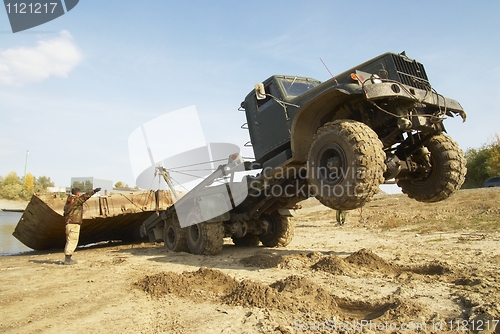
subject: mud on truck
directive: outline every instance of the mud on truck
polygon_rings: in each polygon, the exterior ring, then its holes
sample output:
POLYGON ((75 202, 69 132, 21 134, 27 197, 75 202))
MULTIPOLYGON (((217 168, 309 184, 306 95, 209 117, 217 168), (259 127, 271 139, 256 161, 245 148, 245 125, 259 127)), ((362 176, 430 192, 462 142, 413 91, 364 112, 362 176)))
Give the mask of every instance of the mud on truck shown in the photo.
MULTIPOLYGON (((434 202, 445 200, 460 188, 465 179, 466 161, 460 148, 446 133, 443 121, 448 117, 460 116, 465 122, 466 114, 459 103, 438 93, 430 84, 424 66, 403 54, 385 53, 323 82, 310 78, 293 76, 275 75, 256 85, 241 104, 241 109, 245 111, 250 140, 255 156, 254 161, 244 161, 238 153, 229 155, 228 161, 176 202, 174 206, 154 215, 143 224, 142 233, 152 241, 163 241, 167 249, 175 251, 188 251, 195 254, 218 254, 222 249, 225 237, 231 237, 236 246, 254 246, 260 243, 269 247, 281 247, 289 244, 294 234, 294 223, 289 218, 299 202, 310 197, 315 197, 325 206, 338 210, 349 210, 360 208, 377 193, 382 183, 396 183, 409 197, 422 202, 434 202), (234 174, 242 170, 255 172, 236 182, 234 174)), ((168 171, 164 170, 164 176, 167 181, 168 171)))

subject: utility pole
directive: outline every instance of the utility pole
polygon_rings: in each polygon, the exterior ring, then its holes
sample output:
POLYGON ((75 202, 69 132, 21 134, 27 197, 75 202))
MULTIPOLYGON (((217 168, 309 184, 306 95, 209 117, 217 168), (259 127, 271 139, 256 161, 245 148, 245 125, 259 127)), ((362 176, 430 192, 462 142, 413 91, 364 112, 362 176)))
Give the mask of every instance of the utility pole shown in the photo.
POLYGON ((29 151, 28 149, 26 152, 25 164, 24 173, 24 178, 26 184, 26 177, 27 167, 27 163, 29 151))
POLYGON ((25 162, 24 175, 24 185, 23 189, 21 193, 23 197, 26 195, 27 191, 26 175, 27 171, 27 163, 29 151, 28 149, 26 152, 25 162))

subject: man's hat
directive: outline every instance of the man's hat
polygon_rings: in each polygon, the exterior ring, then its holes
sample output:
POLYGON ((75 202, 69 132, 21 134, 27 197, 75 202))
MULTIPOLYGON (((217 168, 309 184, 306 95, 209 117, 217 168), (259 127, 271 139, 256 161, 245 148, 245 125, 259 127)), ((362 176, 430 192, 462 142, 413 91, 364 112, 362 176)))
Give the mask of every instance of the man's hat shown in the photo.
POLYGON ((80 192, 80 189, 78 188, 73 188, 71 191, 72 194, 75 195, 80 192))

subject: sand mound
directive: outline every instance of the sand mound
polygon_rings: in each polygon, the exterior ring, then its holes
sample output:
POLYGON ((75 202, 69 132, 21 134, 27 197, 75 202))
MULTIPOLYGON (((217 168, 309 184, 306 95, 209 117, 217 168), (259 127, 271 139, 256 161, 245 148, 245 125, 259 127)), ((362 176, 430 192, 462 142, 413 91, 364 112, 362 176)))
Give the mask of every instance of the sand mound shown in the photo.
POLYGON ((294 269, 299 269, 307 267, 314 263, 324 256, 319 252, 311 252, 307 253, 303 253, 286 255, 270 254, 262 253, 243 258, 239 262, 248 267, 269 268, 294 269))
POLYGON ((243 258, 238 262, 243 263, 244 266, 249 267, 254 267, 266 269, 267 268, 273 268, 278 267, 282 260, 282 256, 275 254, 256 254, 251 256, 243 258))
POLYGON ((282 269, 300 269, 304 268, 309 267, 323 257, 323 254, 319 252, 311 252, 307 253, 303 253, 287 255, 283 255, 278 267, 282 269))
POLYGON ((186 297, 191 295, 194 290, 208 290, 213 293, 218 294, 226 294, 234 290, 239 283, 231 277, 219 271, 201 267, 200 269, 194 272, 184 272, 181 274, 170 272, 165 272, 154 275, 147 276, 136 284, 154 297, 160 297, 166 294, 174 294, 181 297, 186 297))
POLYGON ((445 263, 437 261, 430 262, 432 263, 417 266, 403 267, 402 266, 402 270, 411 272, 422 275, 443 275, 451 273, 452 271, 449 266, 445 263))
POLYGON ((371 251, 366 249, 362 249, 347 257, 344 261, 351 264, 363 269, 370 271, 375 271, 382 274, 391 275, 398 274, 399 270, 371 251))
MULTIPOLYGON (((427 264, 410 266, 397 266, 389 263, 369 250, 365 249, 361 249, 347 257, 343 258, 333 255, 321 257, 317 262, 313 264, 310 268, 314 270, 320 270, 335 275, 353 276, 374 275, 379 275, 394 276, 406 272, 422 275, 441 276, 452 273, 450 266, 443 262, 435 261, 427 264)), ((446 280, 452 279, 449 276, 446 280)))
MULTIPOLYGON (((217 270, 202 268, 194 272, 185 272, 181 274, 166 272, 151 276, 147 276, 136 284, 148 293, 157 298, 169 294, 187 298, 197 302, 220 302, 231 306, 253 307, 286 311, 292 314, 314 315, 324 317, 334 316, 340 319, 366 319, 387 318, 396 319, 400 315, 398 309, 403 307, 402 311, 407 312, 408 306, 404 309, 403 302, 391 297, 384 300, 355 300, 335 296, 320 285, 302 276, 293 275, 268 285, 263 283, 250 280, 237 281, 231 277, 217 270)), ((418 307, 409 305, 417 309, 418 307)))
POLYGON ((222 302, 223 302, 229 305, 247 306, 253 306, 261 308, 282 309, 284 305, 282 298, 277 291, 268 286, 248 280, 244 280, 228 294, 222 297, 222 302))
POLYGON ((311 269, 324 271, 330 273, 334 275, 351 275, 355 273, 350 266, 343 259, 339 257, 334 255, 330 255, 322 258, 311 267, 311 269))

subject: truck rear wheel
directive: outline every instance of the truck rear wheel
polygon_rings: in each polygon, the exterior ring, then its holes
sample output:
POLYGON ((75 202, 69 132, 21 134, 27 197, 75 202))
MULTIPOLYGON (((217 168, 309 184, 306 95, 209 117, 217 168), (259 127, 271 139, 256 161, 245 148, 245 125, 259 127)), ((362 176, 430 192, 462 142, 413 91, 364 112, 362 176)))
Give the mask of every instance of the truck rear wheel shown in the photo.
POLYGON ((380 185, 384 180, 383 174, 386 168, 384 161, 385 157, 383 146, 376 133, 369 127, 363 123, 351 120, 340 120, 330 122, 318 129, 310 147, 308 158, 308 177, 310 193, 316 197, 321 203, 333 209, 342 210, 351 210, 361 207, 377 193, 380 185))
POLYGON ((235 246, 244 247, 254 247, 259 245, 260 241, 259 235, 258 235, 251 233, 247 233, 242 237, 238 238, 232 237, 232 240, 235 245, 235 246))
POLYGON ((295 226, 294 222, 286 217, 281 215, 276 211, 275 211, 269 215, 263 214, 260 218, 265 220, 268 224, 268 233, 259 236, 260 240, 264 246, 271 247, 284 247, 288 245, 292 240, 294 235, 295 226))
POLYGON ((173 217, 171 217, 165 220, 163 237, 164 241, 164 245, 166 249, 171 250, 175 252, 186 252, 189 250, 188 247, 185 232, 180 226, 178 219, 173 217))
POLYGON ((223 222, 217 222, 213 223, 201 222, 201 215, 197 212, 194 211, 189 213, 187 218, 188 222, 199 222, 189 226, 185 229, 187 245, 191 253, 201 255, 216 255, 222 251, 224 240, 224 227, 223 222))
POLYGON ((409 197, 421 202, 437 202, 448 198, 459 189, 465 180, 466 170, 466 160, 461 149, 459 148, 457 143, 447 135, 443 133, 434 136, 424 145, 430 153, 430 167, 425 176, 413 179, 409 178, 396 181, 398 185, 409 197))

